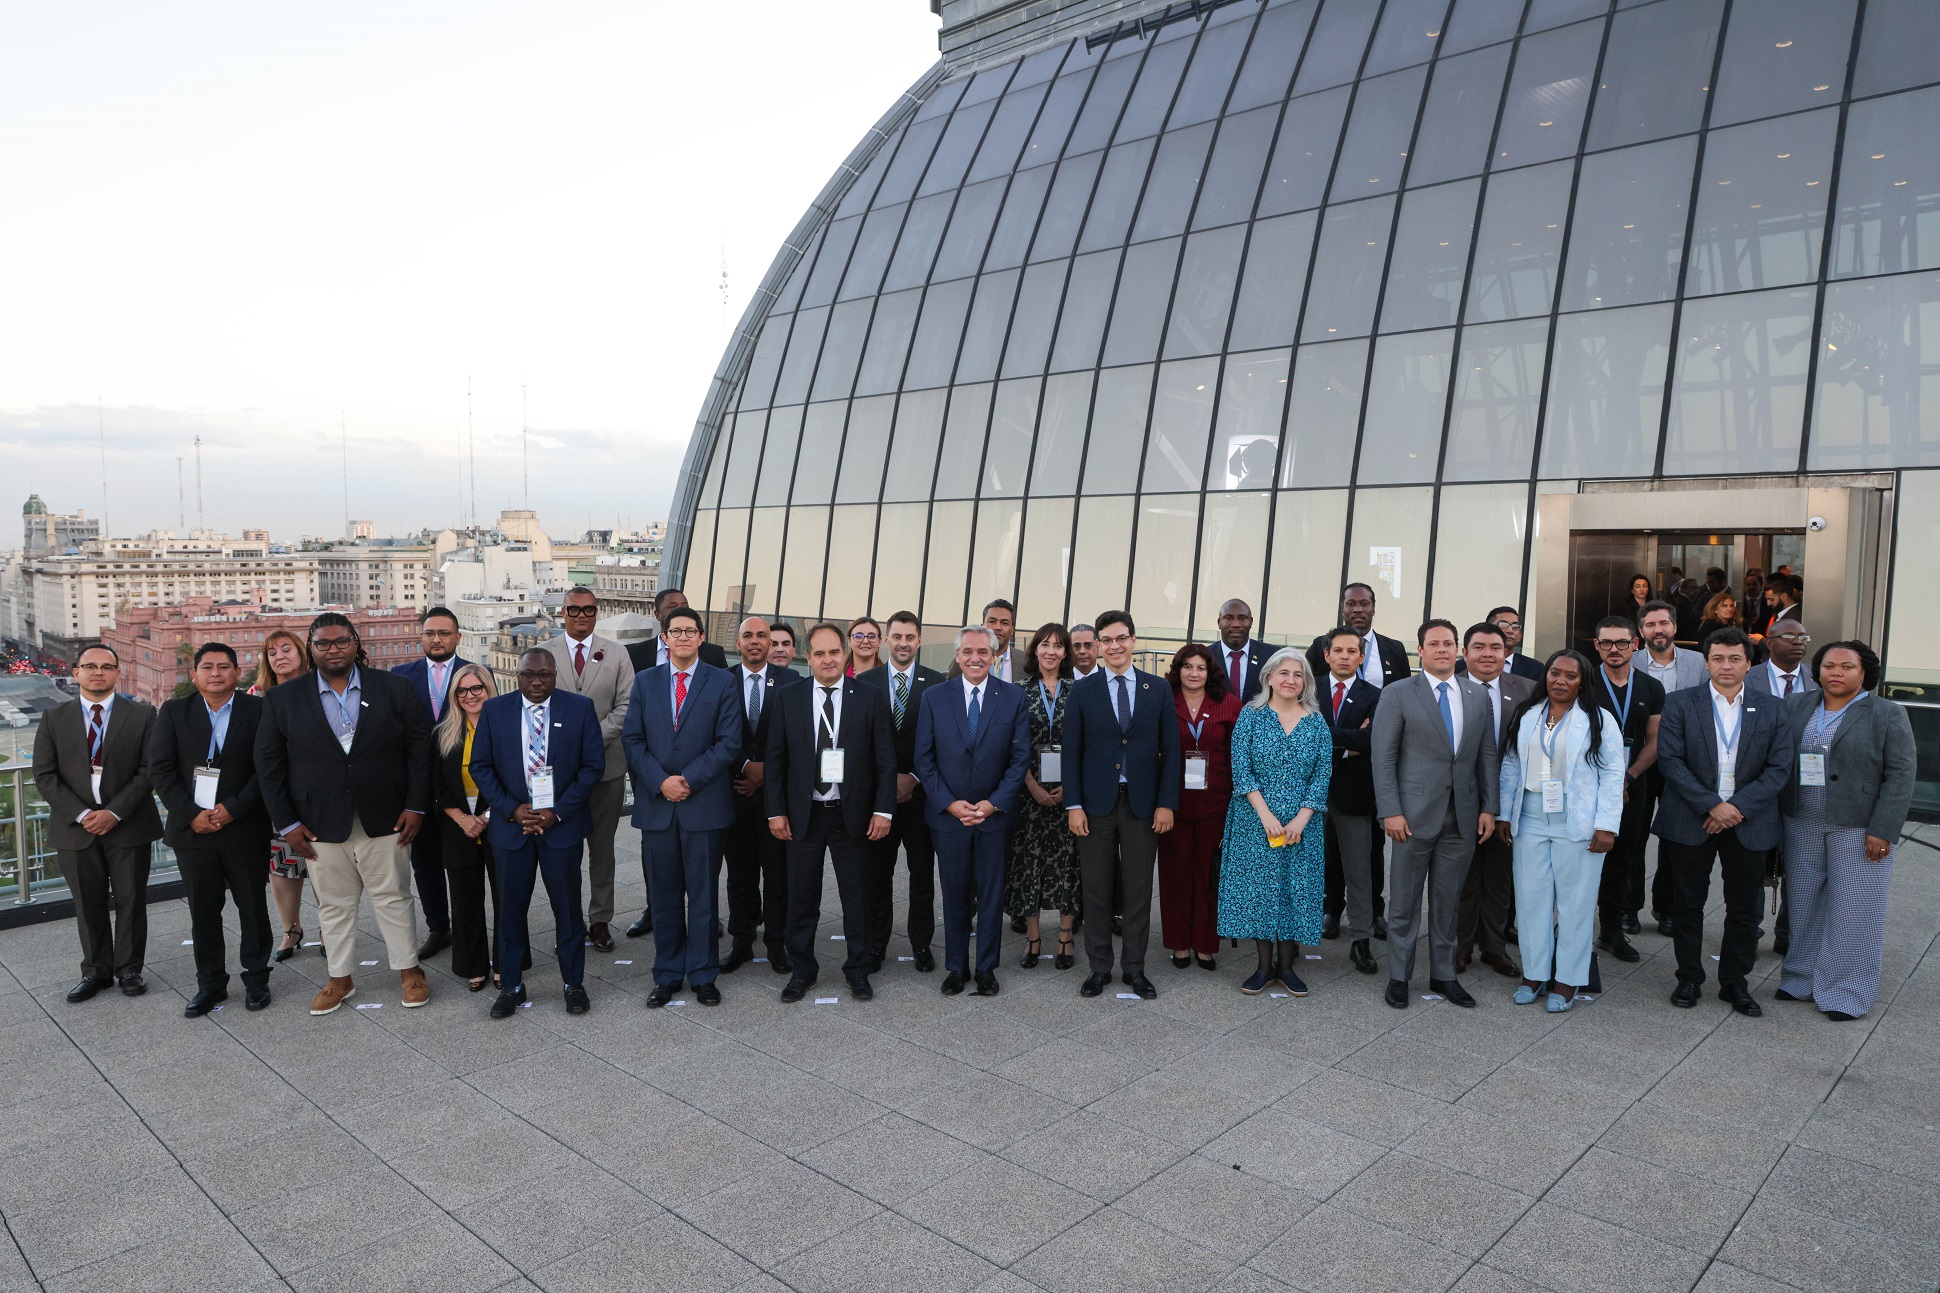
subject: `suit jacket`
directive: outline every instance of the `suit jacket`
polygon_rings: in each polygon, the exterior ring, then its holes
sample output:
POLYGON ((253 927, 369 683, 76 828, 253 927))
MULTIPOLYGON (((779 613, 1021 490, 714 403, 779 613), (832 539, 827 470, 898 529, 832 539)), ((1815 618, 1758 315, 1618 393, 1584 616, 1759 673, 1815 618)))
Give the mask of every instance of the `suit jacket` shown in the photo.
MULTIPOLYGON (((1745 685, 1747 689, 1784 700, 1790 699, 1782 695, 1782 686, 1774 688, 1769 661, 1752 667, 1746 676, 1745 685)), ((1794 697, 1818 693, 1821 689, 1812 678, 1809 661, 1802 661, 1798 670, 1798 684, 1793 693, 1794 697)))
POLYGON ((672 710, 672 665, 660 665, 636 674, 622 735, 622 745, 636 785, 632 824, 643 830, 660 830, 678 826, 690 831, 725 830, 734 823, 736 810, 731 776, 740 762, 744 717, 732 675, 703 661, 695 664, 678 726, 672 710), (686 777, 691 794, 676 804, 661 795, 662 782, 674 774, 686 777))
POLYGON ((563 634, 541 644, 555 658, 557 678, 556 689, 591 699, 599 720, 605 754, 602 781, 620 778, 627 768, 620 741, 635 671, 629 655, 615 642, 595 633, 586 640, 586 660, 584 674, 576 673, 573 666, 573 642, 563 634))
POLYGON ((1509 658, 1505 673, 1539 686, 1543 681, 1544 668, 1541 662, 1526 654, 1518 652, 1509 658))
POLYGON ((402 811, 431 812, 431 727, 428 697, 420 700, 410 678, 372 668, 358 669, 363 703, 350 752, 344 752, 324 711, 317 674, 309 673, 269 691, 258 730, 255 758, 264 803, 277 833, 301 823, 321 842, 340 843, 348 839, 355 821, 373 838, 392 834, 402 811))
MULTIPOLYGON (((1550 762, 1565 788, 1565 829, 1568 839, 1588 843, 1596 830, 1616 834, 1621 828, 1626 762, 1621 732, 1612 713, 1599 708, 1596 720, 1602 725, 1595 760, 1588 757, 1592 718, 1579 707, 1572 706, 1552 738, 1550 762)), ((1539 777, 1546 760, 1541 747, 1548 706, 1546 702, 1525 712, 1519 727, 1510 729, 1501 761, 1499 799, 1503 820, 1508 823, 1512 834, 1520 828, 1526 768, 1536 767, 1539 777)))
MULTIPOLYGON (((1703 657, 1695 651, 1680 647, 1674 647, 1674 673, 1668 680, 1658 679, 1668 693, 1703 686, 1710 680, 1703 657)), ((1633 658, 1633 668, 1642 668, 1642 662, 1649 659, 1648 652, 1643 652, 1633 658)))
POLYGON ((1372 728, 1371 755, 1377 817, 1404 815, 1411 830, 1431 837, 1440 834, 1452 799, 1458 829, 1471 835, 1480 813, 1498 813, 1500 760, 1494 716, 1484 689, 1468 678, 1452 677, 1454 692, 1464 707, 1459 744, 1452 751, 1436 697, 1436 680, 1424 672, 1386 689, 1372 728))
MULTIPOLYGON (((551 696, 546 756, 553 771, 554 810, 560 821, 539 837, 547 848, 576 848, 586 839, 591 827, 590 795, 601 781, 605 764, 605 747, 595 703, 587 697, 555 689, 551 696)), ((483 800, 492 810, 486 836, 494 848, 514 849, 525 843, 524 829, 513 820, 513 810, 532 801, 525 770, 523 737, 525 697, 515 691, 488 699, 479 713, 469 770, 483 800)))
POLYGON ((1384 691, 1357 677, 1347 689, 1338 717, 1333 713, 1331 674, 1320 680, 1320 710, 1333 735, 1333 755, 1329 786, 1329 809, 1346 815, 1371 817, 1375 810, 1371 753, 1372 720, 1384 691))
POLYGON ((449 662, 445 677, 446 695, 442 699, 439 709, 434 714, 430 692, 431 680, 430 662, 422 656, 396 667, 390 672, 411 682, 413 691, 423 706, 427 717, 433 721, 442 716, 443 707, 450 703, 450 690, 458 669, 467 664, 475 663, 454 655, 449 662))
POLYGON ((1063 734, 1064 807, 1083 808, 1093 814, 1109 814, 1116 801, 1120 776, 1124 776, 1129 805, 1134 817, 1149 818, 1158 807, 1176 811, 1183 768, 1172 691, 1163 678, 1134 668, 1129 676, 1134 716, 1129 730, 1122 732, 1115 712, 1111 672, 1104 667, 1072 685, 1063 734))
MULTIPOLYGON (((912 666, 911 688, 901 726, 895 724, 893 705, 889 705, 892 727, 894 731, 898 772, 913 775, 915 771, 915 751, 922 696, 932 687, 947 680, 943 673, 917 663, 912 666)), ((891 695, 892 669, 886 664, 857 676, 857 680, 880 690, 887 704, 891 695)))
MULTIPOLYGON (((1402 642, 1375 632, 1375 636, 1378 655, 1381 663, 1384 687, 1409 677, 1411 672, 1407 660, 1407 650, 1402 642)), ((1306 651, 1306 657, 1314 677, 1319 680, 1330 676, 1321 648, 1321 641, 1317 639, 1306 651)))
MULTIPOLYGON (((212 843, 215 836, 197 835, 190 825, 200 812, 194 797, 194 770, 205 765, 213 726, 206 703, 199 692, 165 701, 153 724, 149 753, 150 781, 169 814, 164 839, 174 848, 212 843)), ((265 700, 239 691, 235 692, 224 742, 213 763, 219 772, 216 790, 217 803, 235 819, 220 833, 261 834, 265 849, 271 828, 263 802, 253 754, 265 700)))
POLYGON ((800 674, 766 663, 760 671, 765 677, 762 705, 757 722, 751 724, 747 720, 747 690, 742 671, 738 666, 729 670, 729 679, 735 691, 742 715, 740 748, 733 769, 738 773, 748 762, 765 762, 767 755, 769 734, 773 726, 773 715, 782 690, 803 680, 800 674))
MULTIPOLYGON (((1261 641, 1249 638, 1244 647, 1244 676, 1238 698, 1243 704, 1261 690, 1260 675, 1264 663, 1279 649, 1261 641)), ((1229 690, 1230 682, 1228 649, 1224 641, 1215 641, 1207 646, 1222 673, 1228 674, 1229 690)), ((1326 671, 1323 663, 1319 676, 1325 676, 1326 671)))
MULTIPOLYGON (((1867 834, 1897 843, 1909 814, 1916 776, 1917 748, 1906 709, 1872 693, 1850 701, 1831 742, 1826 762, 1825 815, 1834 826, 1865 829, 1867 834)), ((1796 695, 1783 703, 1784 730, 1779 739, 1780 748, 1795 757, 1823 698, 1816 692, 1796 695)), ((1785 815, 1795 815, 1800 811, 1799 780, 1788 772, 1778 803, 1785 815)))
MULTIPOLYGON (((1007 680, 999 677, 997 671, 997 663, 994 658, 989 677, 998 681, 1008 681, 1012 685, 1021 685, 1028 663, 1027 653, 1020 648, 1013 648, 1001 654, 1009 658, 1011 679, 1007 680)), ((953 660, 946 677, 950 679, 955 679, 961 677, 961 670, 953 660)))
MULTIPOLYGON (((1537 682, 1505 672, 1498 680, 1501 694, 1500 718, 1501 722, 1496 731, 1497 750, 1506 757, 1514 730, 1513 718, 1516 710, 1527 700, 1538 692, 1539 686, 1537 682)), ((1620 746, 1622 738, 1620 732, 1617 738, 1620 746)), ((1478 681, 1477 686, 1485 686, 1478 681)))
MULTIPOLYGON (((1031 759, 1030 725, 1023 688, 997 679, 987 679, 980 700, 980 720, 975 740, 970 737, 965 694, 961 679, 926 690, 917 719, 916 772, 924 790, 927 814, 933 830, 946 825, 962 830, 961 824, 947 812, 948 805, 960 799, 973 804, 988 800, 999 813, 973 829, 981 831, 1009 831, 1014 827, 1017 802, 1031 759)), ((1177 739, 1170 692, 1163 691, 1165 724, 1177 739)))
MULTIPOLYGON (((627 645, 626 650, 636 674, 645 672, 659 665, 659 636, 639 640, 627 645)), ((703 640, 698 655, 700 662, 725 670, 728 664, 724 649, 720 645, 703 640)))
POLYGON ((49 807, 47 839, 58 850, 79 851, 98 841, 112 847, 133 847, 151 843, 164 833, 151 790, 149 753, 156 710, 130 696, 117 693, 109 712, 103 739, 101 798, 97 801, 93 792, 83 701, 72 698, 46 712, 35 737, 32 770, 36 789, 49 807), (76 820, 86 811, 105 807, 121 820, 106 836, 96 837, 84 830, 76 820))
MULTIPOLYGON (((1710 685, 1673 692, 1667 696, 1660 720, 1657 766, 1662 773, 1663 787, 1652 829, 1662 840, 1688 845, 1705 843, 1704 817, 1720 802, 1718 747, 1710 685)), ((1782 833, 1777 805, 1779 795, 1790 772, 1796 747, 1785 747, 1783 705, 1746 688, 1743 694, 1743 718, 1735 752, 1733 804, 1746 819, 1736 828, 1739 841, 1748 849, 1765 850, 1777 847, 1782 833)))
MULTIPOLYGON (((888 705, 875 689, 847 676, 838 682, 842 697, 836 746, 844 751, 844 780, 838 789, 844 826, 855 841, 864 840, 871 816, 878 813, 893 818, 896 806, 895 742, 888 705)), ((777 687, 772 694, 774 716, 764 707, 762 722, 765 729, 764 799, 768 818, 786 817, 798 839, 807 829, 820 769, 817 748, 817 720, 822 686, 811 678, 807 683, 777 687)))

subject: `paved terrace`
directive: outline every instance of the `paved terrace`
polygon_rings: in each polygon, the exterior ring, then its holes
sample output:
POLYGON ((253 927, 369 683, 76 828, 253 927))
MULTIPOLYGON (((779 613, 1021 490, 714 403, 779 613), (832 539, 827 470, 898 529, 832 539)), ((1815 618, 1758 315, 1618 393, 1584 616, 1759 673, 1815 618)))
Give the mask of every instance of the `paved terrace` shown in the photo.
MULTIPOLYGON (((366 968, 354 1009, 318 1021, 304 1008, 325 967, 313 949, 276 971, 271 1009, 180 1018, 193 978, 182 904, 153 909, 149 995, 66 1005, 77 953, 66 923, 0 933, 0 1288, 301 1289, 894 1290, 1431 1293, 1828 1289, 1861 1293, 1940 1286, 1940 877, 1934 848, 1910 845, 1899 858, 1881 1004, 1866 1020, 1837 1026, 1753 983, 1767 1015, 1744 1020, 1709 996, 1697 1011, 1674 1011, 1669 943, 1647 931, 1640 966, 1605 965, 1606 995, 1561 1017, 1510 1004, 1507 981, 1480 969, 1473 1012, 1421 1000, 1396 1013, 1332 941, 1302 967, 1315 991, 1305 1000, 1242 997, 1243 954, 1209 974, 1154 958, 1157 1002, 1079 999, 1082 971, 1018 970, 1009 936, 1000 997, 946 999, 905 961, 880 976, 874 1003, 852 1003, 826 968, 820 1004, 780 1005, 778 977, 759 964, 724 979, 725 1005, 646 1011, 648 941, 590 958, 592 1014, 568 1018, 546 963, 530 977, 535 1006, 504 1023, 439 968, 428 1008, 403 1012, 392 973, 366 968)), ((382 956, 368 923, 363 956, 382 956)))

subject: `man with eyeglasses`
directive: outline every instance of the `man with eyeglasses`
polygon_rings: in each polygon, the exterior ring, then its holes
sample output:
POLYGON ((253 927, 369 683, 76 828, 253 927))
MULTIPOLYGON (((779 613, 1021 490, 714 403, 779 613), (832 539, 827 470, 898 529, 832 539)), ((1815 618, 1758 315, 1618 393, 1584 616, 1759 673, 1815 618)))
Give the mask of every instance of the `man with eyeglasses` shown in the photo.
MULTIPOLYGON (((1811 640, 1798 619, 1788 613, 1782 614, 1771 623, 1765 643, 1768 653, 1767 660, 1751 669, 1746 678, 1747 690, 1771 695, 1783 701, 1791 697, 1819 692, 1820 688, 1804 663, 1805 652, 1811 640)), ((1789 951, 1789 900, 1782 870, 1782 845, 1772 855, 1780 880, 1780 904, 1773 925, 1773 950, 1781 956, 1789 951)))
POLYGON ((1634 962, 1641 956, 1625 935, 1638 930, 1644 888, 1645 858, 1655 800, 1648 773, 1656 765, 1659 729, 1666 693, 1658 680, 1631 666, 1638 639, 1628 617, 1617 615, 1605 618, 1596 625, 1594 643, 1599 660, 1598 675, 1587 691, 1614 718, 1622 733, 1625 750, 1624 804, 1616 845, 1604 856, 1598 898, 1602 932, 1597 944, 1621 961, 1634 962))
POLYGON ((945 682, 944 674, 917 662, 923 630, 916 613, 902 609, 889 617, 887 628, 888 659, 883 667, 858 675, 858 681, 880 689, 889 708, 896 753, 896 807, 888 835, 873 843, 865 880, 870 902, 871 972, 879 971, 886 957, 893 926, 893 886, 899 850, 905 858, 910 883, 906 927, 916 970, 927 974, 936 968, 932 947, 936 918, 934 846, 921 785, 915 773, 915 744, 922 697, 932 687, 945 682))
POLYGON ((81 694, 48 710, 35 736, 33 758, 34 785, 49 808, 46 831, 71 895, 81 945, 83 978, 66 994, 68 1002, 81 1003, 117 981, 126 996, 145 993, 146 904, 152 842, 163 834, 151 789, 149 755, 156 710, 130 696, 115 694, 120 671, 117 653, 102 643, 81 650, 72 672, 81 694))
MULTIPOLYGON (((1694 651, 1675 645, 1678 612, 1668 601, 1654 599, 1644 604, 1638 625, 1646 650, 1634 658, 1634 668, 1658 682, 1667 697, 1680 691, 1704 685, 1708 680, 1704 658, 1694 651)), ((1673 936, 1673 891, 1670 870, 1661 854, 1650 885, 1649 899, 1658 934, 1667 937, 1673 936)), ((1664 794, 1661 766, 1655 763, 1646 772, 1646 790, 1654 804, 1664 794)), ((1645 899, 1641 876, 1633 872, 1633 882, 1627 901, 1631 912, 1640 913, 1645 899)))
MULTIPOLYGON (((668 662, 669 645, 663 632, 660 636, 649 637, 629 644, 627 651, 637 674, 668 662)), ((663 628, 669 614, 674 610, 689 607, 688 601, 680 588, 660 588, 654 595, 654 615, 663 628)), ((724 670, 728 667, 724 649, 715 643, 702 642, 698 656, 699 661, 724 670)))
MULTIPOLYGON (((443 606, 431 606, 420 615, 421 657, 398 666, 392 672, 410 682, 434 729, 451 702, 450 687, 459 669, 471 662, 458 655, 462 635, 455 614, 443 606)), ((428 933, 422 946, 417 949, 418 960, 426 960, 450 946, 450 910, 440 831, 433 829, 421 832, 411 845, 411 866, 428 933)))
POLYGON ((635 673, 630 656, 614 641, 594 632, 600 608, 597 596, 591 588, 573 588, 564 595, 562 610, 564 633, 542 644, 554 659, 557 689, 588 698, 594 705, 605 749, 603 773, 589 800, 590 818, 586 843, 590 898, 587 914, 586 942, 603 954, 613 951, 610 923, 614 917, 616 860, 615 840, 624 793, 625 756, 619 745, 635 673))
POLYGON ((872 619, 865 616, 852 621, 848 630, 849 652, 848 677, 855 677, 874 669, 880 664, 880 654, 882 639, 882 628, 872 619))

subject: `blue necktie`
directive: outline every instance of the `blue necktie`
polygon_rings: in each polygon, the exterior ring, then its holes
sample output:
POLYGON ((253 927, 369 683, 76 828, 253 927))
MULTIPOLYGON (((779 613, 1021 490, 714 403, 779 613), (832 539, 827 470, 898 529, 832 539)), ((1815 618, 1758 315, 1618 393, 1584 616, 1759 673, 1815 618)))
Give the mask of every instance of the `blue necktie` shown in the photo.
POLYGON ((980 688, 974 687, 971 692, 967 713, 967 723, 972 742, 976 741, 978 735, 981 714, 979 694, 980 688))
POLYGON ((1448 693, 1449 683, 1443 682, 1437 686, 1438 696, 1438 703, 1441 715, 1452 749, 1455 745, 1455 735, 1451 708, 1448 693))
POLYGON ((1122 733, 1129 732, 1132 721, 1132 707, 1126 675, 1120 674, 1115 677, 1117 692, 1116 706, 1118 722, 1122 733))

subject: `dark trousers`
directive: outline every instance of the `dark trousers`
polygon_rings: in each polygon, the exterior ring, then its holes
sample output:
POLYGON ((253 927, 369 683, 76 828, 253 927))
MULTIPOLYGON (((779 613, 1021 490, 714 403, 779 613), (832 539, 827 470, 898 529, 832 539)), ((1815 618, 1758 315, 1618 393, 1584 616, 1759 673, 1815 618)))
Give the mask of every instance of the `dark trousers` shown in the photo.
POLYGON ((869 856, 869 841, 851 834, 844 823, 839 803, 811 806, 805 829, 786 845, 789 902, 786 947, 793 966, 793 977, 812 983, 820 971, 815 949, 821 910, 825 852, 832 859, 841 907, 846 954, 842 967, 846 977, 867 973, 873 956, 869 936, 867 891, 864 878, 869 856))
POLYGON ((906 857, 909 880, 909 902, 906 927, 912 951, 930 947, 935 933, 935 858, 931 827, 924 816, 925 800, 920 789, 909 801, 897 804, 890 832, 884 839, 871 843, 867 877, 870 940, 875 957, 884 957, 893 931, 893 884, 899 848, 906 857))
POLYGON ((1705 980, 1702 954, 1704 913, 1714 861, 1720 866, 1726 910, 1717 978, 1721 989, 1744 988, 1756 956, 1758 919, 1769 850, 1750 850, 1740 844, 1734 828, 1709 836, 1703 844, 1687 845, 1660 840, 1660 875, 1669 866, 1673 885, 1673 937, 1679 982, 1702 984, 1705 980))
MULTIPOLYGON (((1657 868, 1648 888, 1648 901, 1654 915, 1670 914, 1674 904, 1670 866, 1660 843, 1657 868)), ((1642 912, 1646 899, 1646 881, 1645 844, 1640 843, 1629 860, 1628 872, 1627 909, 1633 912, 1642 912)), ((1653 767, 1646 772, 1641 788, 1643 803, 1640 812, 1646 823, 1653 817, 1655 805, 1662 795, 1663 783, 1657 769, 1653 767)), ((1626 805, 1626 821, 1639 793, 1639 787, 1632 786, 1632 803, 1626 805)), ((1621 837, 1616 852, 1623 849, 1621 837)))
POLYGON ((152 846, 147 843, 129 846, 111 846, 97 841, 80 850, 58 850, 59 865, 72 897, 81 946, 83 975, 102 981, 140 973, 144 967, 147 931, 147 892, 152 846))
POLYGON ((655 949, 654 976, 656 983, 676 988, 684 979, 694 987, 714 982, 719 971, 718 939, 716 933, 717 888, 716 867, 723 831, 691 830, 677 823, 660 830, 642 830, 642 854, 647 877, 655 949))
MULTIPOLYGON (((491 973, 496 915, 501 899, 497 866, 491 846, 484 836, 468 840, 447 816, 439 825, 445 836, 442 851, 450 897, 451 971, 466 979, 482 977, 491 973)), ((530 968, 529 955, 522 959, 522 968, 530 968)))
POLYGON ((273 937, 267 907, 267 884, 270 834, 266 824, 251 828, 234 824, 213 834, 199 835, 175 849, 190 911, 198 987, 218 992, 227 988, 226 950, 222 914, 226 896, 233 895, 239 918, 239 956, 242 980, 247 989, 266 985, 273 937))
POLYGON ((499 872, 500 907, 497 927, 501 988, 510 992, 520 987, 529 952, 528 913, 536 879, 544 883, 556 923, 556 950, 563 986, 576 987, 583 983, 585 926, 581 897, 581 866, 583 843, 561 848, 547 846, 530 836, 517 847, 493 849, 499 872))
POLYGON ((411 860, 416 889, 425 919, 427 932, 450 932, 450 912, 443 859, 442 832, 437 830, 421 830, 411 846, 411 860))
POLYGON ((1222 812, 1193 817, 1176 817, 1173 829, 1158 839, 1158 879, 1160 902, 1162 947, 1175 951, 1192 951, 1203 957, 1214 957, 1218 950, 1217 911, 1220 854, 1226 815, 1222 812))
POLYGON ((775 838, 769 828, 762 794, 736 798, 736 820, 726 834, 724 851, 727 883, 727 931, 734 947, 752 946, 757 925, 761 926, 770 959, 784 946, 789 908, 788 866, 785 843, 775 838))
POLYGON ((1466 955, 1478 945, 1483 956, 1506 955, 1506 933, 1513 896, 1512 848, 1492 835, 1476 847, 1462 891, 1458 927, 1458 955, 1466 955))
MULTIPOLYGON (((1332 824, 1327 824, 1324 836, 1324 913, 1338 917, 1343 914, 1345 907, 1345 876, 1338 838, 1332 824)), ((1376 820, 1370 835, 1367 863, 1371 887, 1371 914, 1375 917, 1384 916, 1385 835, 1376 820)))
POLYGON ((1110 919, 1115 896, 1122 917, 1122 946, 1118 959, 1124 974, 1142 973, 1149 938, 1150 910, 1158 840, 1150 817, 1134 817, 1123 786, 1109 812, 1087 812, 1089 834, 1077 839, 1083 892, 1085 950, 1093 973, 1110 974, 1114 962, 1110 919))
MULTIPOLYGON (((1647 777, 1628 782, 1629 798, 1624 804, 1616 844, 1604 858, 1598 896, 1598 908, 1605 922, 1615 922, 1626 912, 1641 911, 1646 848, 1649 838, 1654 798, 1647 789, 1647 777)), ((1667 874, 1660 864, 1660 876, 1667 874)))
MULTIPOLYGON (((955 822, 932 827, 942 899, 946 970, 962 975, 970 974, 969 947, 974 912, 976 940, 975 974, 994 973, 1000 960, 1004 926, 1002 898, 1006 876, 1009 830, 998 826, 966 828, 955 822)), ((1151 861, 1146 862, 1146 907, 1149 907, 1151 861)), ((1109 918, 1100 922, 1105 931, 1109 958, 1109 918)), ((1126 921, 1128 947, 1131 933, 1129 911, 1126 921)))

